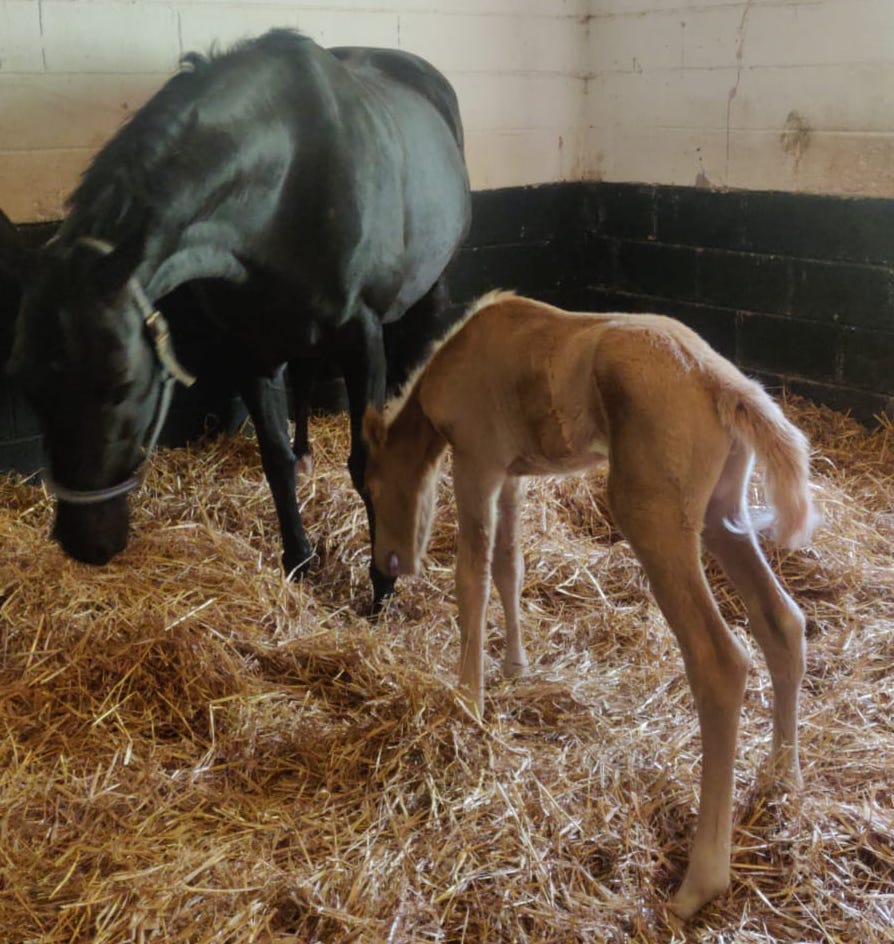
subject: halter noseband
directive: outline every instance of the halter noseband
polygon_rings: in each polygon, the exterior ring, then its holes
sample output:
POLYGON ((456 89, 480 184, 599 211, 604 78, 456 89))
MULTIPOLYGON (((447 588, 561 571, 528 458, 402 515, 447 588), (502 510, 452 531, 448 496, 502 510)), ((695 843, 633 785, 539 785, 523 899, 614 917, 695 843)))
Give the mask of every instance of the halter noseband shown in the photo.
MULTIPOLYGON (((48 492, 59 500, 73 504, 88 505, 101 503, 126 494, 138 487, 143 480, 140 472, 156 445, 171 404, 174 384, 178 382, 189 388, 197 379, 179 363, 172 348, 169 327, 161 312, 152 306, 143 289, 134 276, 128 282, 128 289, 135 301, 142 317, 143 327, 156 356, 162 379, 162 388, 156 406, 153 422, 143 448, 143 458, 126 479, 120 483, 104 488, 88 490, 70 489, 55 482, 48 473, 44 473, 44 482, 48 492)), ((107 256, 115 248, 106 241, 90 237, 80 237, 77 242, 107 256)))

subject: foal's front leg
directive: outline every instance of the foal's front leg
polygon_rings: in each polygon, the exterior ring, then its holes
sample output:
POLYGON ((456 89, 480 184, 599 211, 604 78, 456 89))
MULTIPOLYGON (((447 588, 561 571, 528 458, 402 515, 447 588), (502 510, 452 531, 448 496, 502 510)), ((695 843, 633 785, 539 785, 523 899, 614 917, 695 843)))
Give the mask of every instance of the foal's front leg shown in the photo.
POLYGON ((506 480, 499 494, 496 535, 492 565, 492 576, 500 596, 504 612, 506 645, 502 666, 504 676, 509 679, 526 674, 528 663, 520 628, 519 615, 519 603, 524 571, 524 563, 518 540, 518 506, 524 490, 524 479, 512 477, 506 480))
POLYGON ((493 549, 497 498, 501 484, 500 477, 484 473, 471 462, 455 454, 454 459, 454 486, 458 520, 458 546, 456 564, 456 588, 461 636, 459 671, 459 686, 463 695, 480 714, 484 709, 484 634, 485 614, 490 586, 490 568, 493 549))

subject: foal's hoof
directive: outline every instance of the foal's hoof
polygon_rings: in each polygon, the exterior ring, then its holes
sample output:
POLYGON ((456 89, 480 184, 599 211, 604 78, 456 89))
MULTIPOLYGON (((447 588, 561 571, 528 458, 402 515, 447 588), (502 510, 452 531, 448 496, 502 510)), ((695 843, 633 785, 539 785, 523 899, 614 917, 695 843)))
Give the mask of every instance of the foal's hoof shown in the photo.
POLYGON ((384 575, 374 565, 370 565, 370 576, 373 590, 371 614, 373 617, 378 616, 381 612, 387 599, 394 594, 396 578, 384 575))
POLYGON ((728 868, 714 875, 700 878, 694 875, 690 868, 680 888, 669 902, 669 907, 673 913, 683 920, 687 920, 697 913, 703 906, 728 889, 730 881, 728 868))
POLYGON ((475 721, 480 723, 483 719, 485 709, 483 692, 473 694, 461 686, 456 689, 456 701, 458 706, 475 721))
POLYGON ((504 678, 509 679, 519 678, 528 674, 529 668, 527 660, 519 661, 504 659, 501 664, 502 672, 504 678))
POLYGON ((778 798, 789 793, 799 793, 803 788, 803 779, 796 750, 787 745, 774 749, 760 769, 758 780, 765 795, 772 798, 778 798))

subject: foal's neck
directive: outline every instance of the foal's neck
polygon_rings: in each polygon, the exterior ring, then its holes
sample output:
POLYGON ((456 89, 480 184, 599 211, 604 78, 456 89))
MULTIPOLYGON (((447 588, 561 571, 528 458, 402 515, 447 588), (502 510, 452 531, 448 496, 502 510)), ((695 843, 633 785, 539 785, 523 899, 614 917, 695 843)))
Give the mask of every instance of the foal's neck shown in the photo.
POLYGON ((424 474, 438 461, 447 445, 447 441, 435 427, 423 410, 419 397, 419 385, 417 381, 406 398, 391 424, 391 433, 397 440, 412 445, 414 453, 420 458, 420 472, 424 474))

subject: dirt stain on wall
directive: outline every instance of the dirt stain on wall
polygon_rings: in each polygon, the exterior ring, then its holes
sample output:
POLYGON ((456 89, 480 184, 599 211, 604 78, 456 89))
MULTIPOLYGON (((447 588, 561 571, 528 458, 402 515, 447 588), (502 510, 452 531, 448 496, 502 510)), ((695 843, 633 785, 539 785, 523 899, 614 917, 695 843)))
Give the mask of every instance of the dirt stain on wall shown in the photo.
POLYGON ((807 120, 798 110, 791 110, 786 119, 784 127, 780 137, 783 152, 793 157, 794 161, 794 168, 797 172, 800 162, 810 145, 812 129, 807 120))

